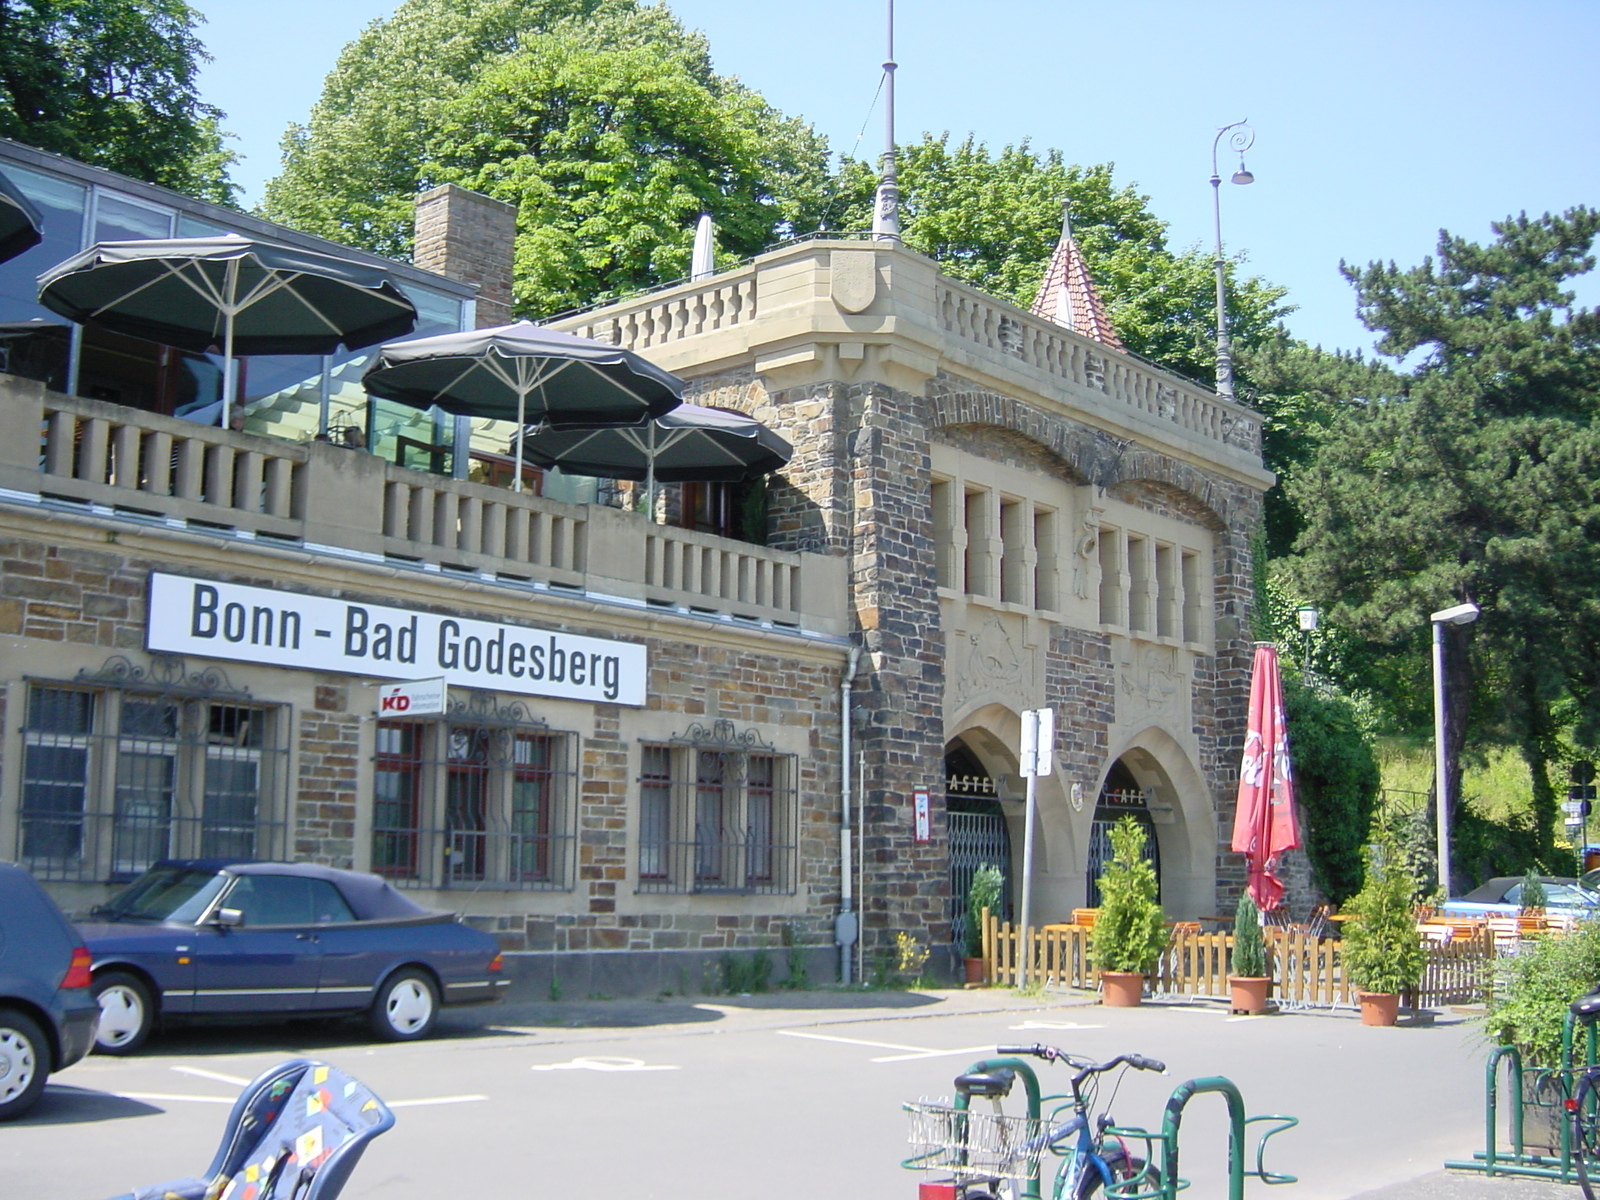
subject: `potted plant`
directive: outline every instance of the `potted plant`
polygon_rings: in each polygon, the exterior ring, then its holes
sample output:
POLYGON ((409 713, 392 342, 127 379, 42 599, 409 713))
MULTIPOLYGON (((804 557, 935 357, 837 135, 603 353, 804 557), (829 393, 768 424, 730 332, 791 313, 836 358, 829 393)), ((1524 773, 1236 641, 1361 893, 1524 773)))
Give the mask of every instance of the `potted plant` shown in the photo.
POLYGON ((1004 885, 1003 875, 999 867, 992 864, 983 864, 975 871, 968 890, 965 928, 964 932, 965 954, 963 961, 966 984, 979 985, 986 981, 986 965, 983 955, 983 921, 986 913, 997 910, 1004 885))
POLYGON ((1143 856, 1146 839, 1144 828, 1127 815, 1113 826, 1110 835, 1113 853, 1099 877, 1101 904, 1091 935, 1091 954, 1101 974, 1103 1003, 1110 1006, 1133 1006, 1140 1003, 1145 975, 1154 967, 1169 940, 1157 896, 1157 881, 1153 867, 1143 856))
POLYGON ((1529 916, 1543 916, 1547 902, 1547 894, 1543 881, 1534 868, 1530 867, 1525 874, 1519 896, 1519 907, 1522 914, 1529 916))
POLYGON ((1419 985, 1427 959, 1412 909, 1416 884, 1392 840, 1383 835, 1365 850, 1366 869, 1363 886, 1350 905, 1352 920, 1346 927, 1342 946, 1343 966, 1358 992, 1364 1025, 1393 1025, 1397 1018, 1400 994, 1419 985))
POLYGON ((1253 1015, 1264 1012, 1272 980, 1268 974, 1265 945, 1262 934, 1260 912, 1247 892, 1240 897, 1235 915, 1232 956, 1232 972, 1229 977, 1230 991, 1230 1006, 1233 1013, 1253 1015))

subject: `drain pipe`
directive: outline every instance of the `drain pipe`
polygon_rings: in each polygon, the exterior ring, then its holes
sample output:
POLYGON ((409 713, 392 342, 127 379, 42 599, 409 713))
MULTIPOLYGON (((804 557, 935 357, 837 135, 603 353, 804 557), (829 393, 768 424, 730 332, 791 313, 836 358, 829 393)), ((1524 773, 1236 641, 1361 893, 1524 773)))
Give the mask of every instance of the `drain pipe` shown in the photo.
POLYGON ((852 981, 852 951, 859 935, 859 920, 854 908, 852 841, 856 831, 852 828, 852 722, 851 689, 859 658, 859 646, 851 645, 840 687, 841 749, 840 909, 835 922, 835 940, 839 950, 840 982, 848 986, 852 981))

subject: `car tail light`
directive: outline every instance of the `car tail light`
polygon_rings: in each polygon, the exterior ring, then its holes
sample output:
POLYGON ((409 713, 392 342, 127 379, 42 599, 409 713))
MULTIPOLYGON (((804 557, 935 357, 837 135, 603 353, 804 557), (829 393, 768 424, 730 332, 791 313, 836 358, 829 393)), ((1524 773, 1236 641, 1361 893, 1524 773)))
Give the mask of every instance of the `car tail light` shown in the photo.
POLYGON ((503 970, 503 954, 497 953, 490 962, 487 969, 491 972, 499 972, 503 970))
POLYGON ((78 946, 73 951, 70 965, 60 986, 64 989, 87 988, 91 983, 91 968, 92 956, 85 946, 78 946))

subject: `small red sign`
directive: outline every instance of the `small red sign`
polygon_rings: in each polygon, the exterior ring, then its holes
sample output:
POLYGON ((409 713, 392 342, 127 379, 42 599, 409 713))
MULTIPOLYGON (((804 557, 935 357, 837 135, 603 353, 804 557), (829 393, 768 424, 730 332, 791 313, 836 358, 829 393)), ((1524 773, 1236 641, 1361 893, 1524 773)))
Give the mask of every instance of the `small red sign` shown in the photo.
POLYGON ((926 789, 917 789, 913 791, 914 805, 914 840, 919 843, 931 842, 931 801, 930 792, 926 789))

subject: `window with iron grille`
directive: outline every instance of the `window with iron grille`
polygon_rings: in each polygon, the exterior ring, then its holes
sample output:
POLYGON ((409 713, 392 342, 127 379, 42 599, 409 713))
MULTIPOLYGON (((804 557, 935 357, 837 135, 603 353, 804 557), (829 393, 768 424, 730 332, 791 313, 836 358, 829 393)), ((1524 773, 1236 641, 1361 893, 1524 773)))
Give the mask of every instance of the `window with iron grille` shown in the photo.
POLYGON ((246 691, 234 691, 216 669, 188 676, 181 662, 160 661, 148 669, 117 658, 98 674, 84 673, 72 681, 30 681, 27 690, 17 855, 40 879, 88 882, 130 879, 164 857, 281 858, 285 852, 288 785, 287 707, 255 703, 246 691))
POLYGON ((762 743, 753 730, 738 734, 731 722, 720 721, 710 728, 696 724, 682 738, 642 746, 639 784, 637 889, 641 892, 791 893, 795 890, 796 846, 795 760, 762 743))
POLYGON ((572 886, 576 815, 572 736, 551 731, 530 717, 521 703, 501 707, 483 693, 469 693, 466 700, 451 699, 451 711, 439 718, 377 723, 372 836, 372 869, 401 886, 438 887, 468 886, 523 890, 569 890, 572 886))

